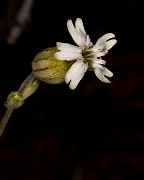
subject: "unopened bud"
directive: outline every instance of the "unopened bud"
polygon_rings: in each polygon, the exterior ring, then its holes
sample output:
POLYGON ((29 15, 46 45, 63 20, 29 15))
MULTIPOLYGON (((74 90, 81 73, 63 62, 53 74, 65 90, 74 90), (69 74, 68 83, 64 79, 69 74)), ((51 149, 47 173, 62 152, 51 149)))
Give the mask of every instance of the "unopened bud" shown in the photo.
POLYGON ((19 89, 19 90, 22 94, 24 99, 28 98, 30 96, 36 91, 39 86, 40 82, 37 78, 33 77, 32 73, 31 75, 30 75, 24 80, 19 89), (31 77, 32 75, 32 79, 31 77))
POLYGON ((47 83, 54 84, 59 84, 64 82, 65 80, 65 75, 69 69, 70 67, 73 63, 73 61, 64 61, 66 60, 61 61, 57 60, 54 56, 54 53, 58 51, 56 47, 52 48, 49 48, 45 49, 37 54, 32 62, 32 71, 36 78, 47 83))
POLYGON ((5 103, 5 106, 10 109, 16 109, 23 105, 25 100, 26 99, 36 91, 39 86, 40 82, 39 80, 35 78, 35 76, 31 73, 23 82, 20 87, 18 91, 13 91, 8 95, 7 100, 5 103))
POLYGON ((16 109, 23 105, 24 101, 24 98, 22 93, 18 91, 13 91, 8 95, 7 100, 5 104, 6 107, 12 109, 16 109))

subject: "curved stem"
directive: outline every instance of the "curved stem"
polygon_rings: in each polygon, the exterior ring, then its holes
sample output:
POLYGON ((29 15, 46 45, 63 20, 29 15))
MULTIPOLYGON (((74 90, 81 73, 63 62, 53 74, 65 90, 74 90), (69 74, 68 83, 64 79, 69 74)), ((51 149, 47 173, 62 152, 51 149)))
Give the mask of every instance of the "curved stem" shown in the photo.
POLYGON ((9 108, 7 108, 5 113, 0 123, 0 137, 1 137, 9 120, 11 115, 13 111, 13 109, 9 108))

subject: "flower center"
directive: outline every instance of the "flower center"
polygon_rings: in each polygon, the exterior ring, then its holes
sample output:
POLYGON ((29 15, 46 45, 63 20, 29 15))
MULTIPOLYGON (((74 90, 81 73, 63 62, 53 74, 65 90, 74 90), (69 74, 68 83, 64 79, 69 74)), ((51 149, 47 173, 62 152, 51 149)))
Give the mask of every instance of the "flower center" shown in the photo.
POLYGON ((88 49, 84 49, 82 52, 82 55, 84 59, 84 61, 88 62, 93 60, 94 56, 94 55, 93 51, 89 48, 88 49))

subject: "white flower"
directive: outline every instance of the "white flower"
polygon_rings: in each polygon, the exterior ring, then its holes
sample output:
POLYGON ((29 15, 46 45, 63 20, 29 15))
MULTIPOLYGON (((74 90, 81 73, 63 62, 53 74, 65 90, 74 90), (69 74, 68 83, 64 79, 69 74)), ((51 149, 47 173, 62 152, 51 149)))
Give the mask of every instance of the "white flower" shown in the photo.
POLYGON ((67 23, 67 27, 70 34, 75 42, 78 46, 73 45, 66 43, 57 42, 57 49, 61 51, 59 51, 55 53, 55 58, 58 60, 65 60, 70 61, 74 60, 75 61, 66 74, 65 79, 66 84, 70 83, 69 86, 71 89, 75 89, 87 70, 91 70, 94 71, 95 75, 102 81, 106 83, 110 83, 110 81, 105 77, 112 77, 113 73, 105 67, 106 61, 101 58, 101 57, 106 55, 107 54, 109 49, 110 49, 116 44, 117 40, 113 38, 116 36, 112 33, 108 33, 104 35, 98 39, 95 45, 92 43, 84 28, 82 20, 78 17, 75 22, 75 28, 72 22, 72 20, 68 20, 67 23))

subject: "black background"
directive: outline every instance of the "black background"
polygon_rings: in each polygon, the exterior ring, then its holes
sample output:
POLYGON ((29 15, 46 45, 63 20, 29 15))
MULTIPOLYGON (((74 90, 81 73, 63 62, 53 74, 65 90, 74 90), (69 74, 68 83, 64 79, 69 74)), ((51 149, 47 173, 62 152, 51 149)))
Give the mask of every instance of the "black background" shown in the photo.
POLYGON ((73 91, 64 83, 60 85, 52 85, 41 82, 40 86, 36 92, 26 100, 23 106, 14 111, 0 140, 0 180, 90 180, 127 180, 131 179, 144 180, 144 72, 144 10, 144 3, 142 0, 124 1, 65 1, 35 0, 33 8, 31 12, 31 20, 18 39, 13 45, 9 44, 6 39, 12 26, 15 22, 16 15, 23 1, 21 0, 0 0, 0 89, 0 116, 2 117, 5 111, 4 103, 9 93, 14 90, 17 90, 22 82, 31 72, 31 62, 37 53, 47 47, 54 47, 57 41, 75 44, 68 32, 66 25, 68 19, 75 21, 77 17, 82 18, 86 32, 90 37, 94 44, 99 37, 108 32, 114 33, 118 42, 109 52, 105 57, 106 62, 106 67, 112 71, 115 75, 111 78, 112 84, 106 84, 97 79, 93 72, 87 72, 79 84, 77 88, 73 91))

